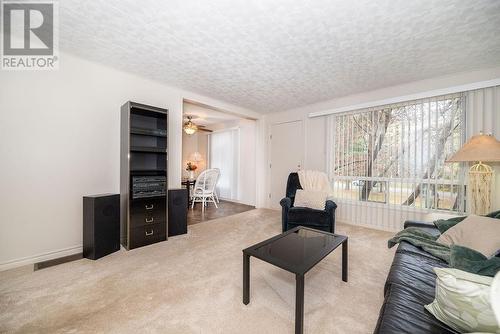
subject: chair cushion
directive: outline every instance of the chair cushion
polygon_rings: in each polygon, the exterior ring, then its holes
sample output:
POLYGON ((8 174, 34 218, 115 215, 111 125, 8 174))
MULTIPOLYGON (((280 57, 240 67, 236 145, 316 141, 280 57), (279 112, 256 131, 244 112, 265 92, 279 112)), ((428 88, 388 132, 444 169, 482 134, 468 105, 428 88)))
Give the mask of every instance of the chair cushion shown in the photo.
POLYGON ((298 189, 296 192, 294 207, 304 207, 319 210, 325 210, 325 205, 326 199, 328 195, 326 192, 320 191, 315 191, 298 189))
POLYGON ((291 229, 298 226, 303 226, 327 232, 331 232, 331 230, 330 226, 326 225, 318 225, 299 223, 295 223, 291 222, 293 223, 288 223, 288 229, 291 229))
POLYGON ((329 225, 329 215, 323 210, 317 210, 309 208, 299 207, 291 207, 288 212, 288 223, 291 224, 303 225, 304 226, 311 225, 320 226, 325 225, 329 225))

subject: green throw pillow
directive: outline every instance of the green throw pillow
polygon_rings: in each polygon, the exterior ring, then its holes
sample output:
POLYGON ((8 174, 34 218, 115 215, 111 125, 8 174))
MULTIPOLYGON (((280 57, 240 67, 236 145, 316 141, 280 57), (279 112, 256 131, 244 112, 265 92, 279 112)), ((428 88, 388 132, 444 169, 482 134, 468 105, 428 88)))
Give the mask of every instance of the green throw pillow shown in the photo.
MULTIPOLYGON (((454 217, 449 219, 443 220, 445 219, 440 219, 433 222, 435 226, 439 231, 442 234, 446 232, 449 229, 459 223, 463 221, 468 216, 464 216, 462 217, 454 217)), ((498 210, 485 215, 485 217, 500 219, 500 210, 498 210)))
POLYGON ((469 248, 457 245, 452 245, 450 248, 450 267, 476 274, 494 277, 496 273, 500 271, 500 257, 493 257, 489 259, 479 252, 469 248))
POLYGON ((430 313, 440 321, 457 331, 463 333, 477 332, 500 333, 500 328, 493 311, 491 301, 491 290, 492 278, 469 273, 457 269, 447 268, 433 268, 437 276, 436 287, 436 293, 435 300, 430 304, 424 306, 430 313))

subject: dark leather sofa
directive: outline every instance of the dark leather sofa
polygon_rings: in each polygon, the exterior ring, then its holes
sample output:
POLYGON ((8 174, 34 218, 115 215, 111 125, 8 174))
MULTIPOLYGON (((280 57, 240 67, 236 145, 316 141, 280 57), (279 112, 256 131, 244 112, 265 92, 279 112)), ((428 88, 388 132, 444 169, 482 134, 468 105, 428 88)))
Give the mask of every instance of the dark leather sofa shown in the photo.
POLYGON ((294 172, 289 174, 286 189, 286 197, 281 200, 280 204, 282 207, 282 231, 284 232, 297 226, 304 226, 332 233, 335 233, 335 211, 337 207, 336 203, 330 200, 325 201, 325 210, 319 210, 302 207, 295 207, 294 205, 295 197, 297 189, 302 189, 299 179, 298 173, 294 172))
MULTIPOLYGON (((403 241, 399 244, 389 273, 384 288, 385 299, 380 311, 378 322, 374 333, 387 334, 405 333, 420 334, 437 333, 441 334, 458 333, 433 317, 430 313, 425 310, 424 305, 431 303, 434 299, 435 293, 436 277, 432 267, 449 267, 446 263, 423 250, 403 241)), ((427 223, 406 221, 404 227, 414 226, 421 228, 437 236, 439 232, 433 224, 427 223)))

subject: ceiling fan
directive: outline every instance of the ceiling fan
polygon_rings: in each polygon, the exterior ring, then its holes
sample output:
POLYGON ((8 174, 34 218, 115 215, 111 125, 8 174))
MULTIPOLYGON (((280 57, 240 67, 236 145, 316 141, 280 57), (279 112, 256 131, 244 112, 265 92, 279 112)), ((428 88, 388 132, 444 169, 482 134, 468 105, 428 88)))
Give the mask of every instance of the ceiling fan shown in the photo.
POLYGON ((198 131, 212 132, 214 131, 205 128, 205 126, 201 125, 197 125, 194 123, 192 121, 193 118, 197 118, 197 116, 195 116, 187 115, 186 117, 187 121, 184 124, 183 129, 186 134, 191 135, 198 131))

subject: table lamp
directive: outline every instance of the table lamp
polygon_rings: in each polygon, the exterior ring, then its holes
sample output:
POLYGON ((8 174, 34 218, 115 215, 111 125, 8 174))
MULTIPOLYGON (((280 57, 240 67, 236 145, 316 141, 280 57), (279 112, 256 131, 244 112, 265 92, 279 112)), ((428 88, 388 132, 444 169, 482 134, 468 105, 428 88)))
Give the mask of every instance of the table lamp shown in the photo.
POLYGON ((449 159, 445 162, 478 162, 469 168, 469 188, 472 200, 471 206, 472 212, 470 213, 481 215, 487 214, 490 210, 491 204, 491 195, 492 185, 494 178, 494 172, 492 167, 482 162, 491 162, 500 161, 500 143, 494 136, 481 133, 478 135, 474 136, 458 151, 449 159))
POLYGON ((199 162, 203 160, 201 154, 199 152, 195 152, 191 154, 190 159, 195 162, 199 162))

